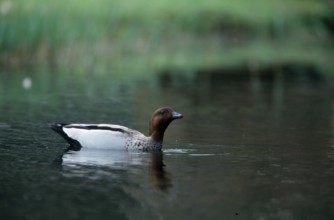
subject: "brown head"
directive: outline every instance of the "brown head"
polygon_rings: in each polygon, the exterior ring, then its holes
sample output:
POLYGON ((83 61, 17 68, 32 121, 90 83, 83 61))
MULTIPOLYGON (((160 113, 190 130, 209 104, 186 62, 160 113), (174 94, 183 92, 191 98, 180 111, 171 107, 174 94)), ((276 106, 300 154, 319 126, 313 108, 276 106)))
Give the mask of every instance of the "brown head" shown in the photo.
POLYGON ((172 108, 168 107, 163 107, 158 109, 152 114, 151 119, 149 125, 149 135, 152 139, 153 140, 158 142, 162 142, 163 140, 164 133, 169 124, 175 119, 180 119, 183 117, 182 114, 175 112, 172 108))

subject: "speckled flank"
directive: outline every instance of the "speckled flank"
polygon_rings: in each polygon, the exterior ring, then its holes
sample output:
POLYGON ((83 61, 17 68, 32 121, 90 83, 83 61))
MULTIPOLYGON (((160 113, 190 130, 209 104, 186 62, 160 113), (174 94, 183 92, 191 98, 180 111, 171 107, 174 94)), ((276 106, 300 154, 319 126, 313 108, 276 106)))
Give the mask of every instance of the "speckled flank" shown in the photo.
POLYGON ((156 142, 154 141, 150 138, 135 132, 135 135, 134 133, 130 134, 126 141, 125 146, 126 150, 131 150, 150 151, 156 151, 161 150, 162 146, 162 142, 156 142))

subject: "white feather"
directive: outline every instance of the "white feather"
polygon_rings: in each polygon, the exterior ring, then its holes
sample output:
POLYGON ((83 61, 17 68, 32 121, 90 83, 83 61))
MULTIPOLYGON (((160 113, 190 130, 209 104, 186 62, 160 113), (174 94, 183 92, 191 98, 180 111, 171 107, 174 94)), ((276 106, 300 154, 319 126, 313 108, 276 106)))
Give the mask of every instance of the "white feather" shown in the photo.
MULTIPOLYGON (((127 134, 119 131, 91 129, 91 130, 87 129, 83 129, 71 127, 66 127, 66 126, 62 128, 66 134, 71 138, 78 141, 82 147, 89 148, 93 148, 116 149, 123 149, 126 144, 126 140, 128 136, 127 134)), ((129 129, 121 126, 116 126, 103 124, 99 124, 98 127, 109 127, 115 129, 124 129, 122 130, 129 129)), ((71 126, 78 126, 76 127, 84 126, 88 126, 90 125, 78 124, 71 124, 71 126)))

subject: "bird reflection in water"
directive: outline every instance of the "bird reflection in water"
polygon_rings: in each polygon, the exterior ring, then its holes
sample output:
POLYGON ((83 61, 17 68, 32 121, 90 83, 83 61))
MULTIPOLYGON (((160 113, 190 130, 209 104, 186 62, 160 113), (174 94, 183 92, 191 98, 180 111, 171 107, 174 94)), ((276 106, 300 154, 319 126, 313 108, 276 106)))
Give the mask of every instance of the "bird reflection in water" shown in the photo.
POLYGON ((152 152, 151 155, 151 159, 149 163, 149 171, 150 181, 153 186, 158 189, 166 192, 172 185, 172 184, 169 173, 165 171, 165 165, 163 162, 163 154, 160 150, 160 152, 152 152))
MULTIPOLYGON (((167 193, 172 184, 169 173, 165 171, 165 165, 163 162, 163 152, 134 152, 114 150, 104 149, 85 149, 75 150, 68 148, 65 152, 55 159, 53 164, 58 167, 61 166, 62 171, 66 171, 66 176, 74 176, 91 177, 95 179, 100 175, 102 170, 105 176, 108 173, 123 170, 127 171, 129 170, 148 169, 148 174, 149 184, 155 188, 167 193)), ((125 178, 125 176, 118 176, 118 178, 125 178)))

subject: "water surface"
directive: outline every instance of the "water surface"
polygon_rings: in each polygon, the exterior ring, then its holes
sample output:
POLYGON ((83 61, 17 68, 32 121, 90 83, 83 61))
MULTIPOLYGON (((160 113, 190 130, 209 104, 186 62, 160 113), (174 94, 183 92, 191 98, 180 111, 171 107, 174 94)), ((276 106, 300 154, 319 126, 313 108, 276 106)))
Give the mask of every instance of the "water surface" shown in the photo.
POLYGON ((298 219, 334 219, 334 172, 333 87, 327 83, 290 82, 280 79, 266 80, 260 79, 234 80, 215 74, 201 74, 163 75, 133 80, 88 75, 84 77, 74 75, 41 73, 15 74, 2 73, 0 81, 0 219, 7 219, 298 219), (157 153, 111 151, 103 150, 64 154, 67 145, 59 136, 48 128, 48 124, 54 122, 109 123, 121 124, 147 133, 149 116, 155 108, 168 105, 183 114, 185 118, 173 122, 167 130, 163 152, 157 153), (22 85, 23 78, 30 78, 31 86, 22 85))

